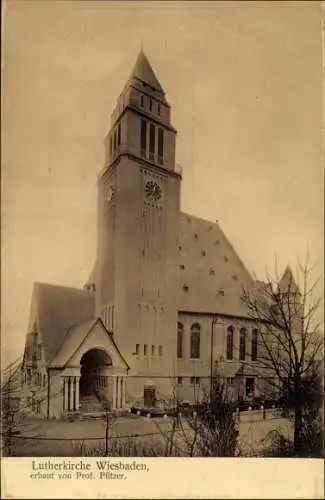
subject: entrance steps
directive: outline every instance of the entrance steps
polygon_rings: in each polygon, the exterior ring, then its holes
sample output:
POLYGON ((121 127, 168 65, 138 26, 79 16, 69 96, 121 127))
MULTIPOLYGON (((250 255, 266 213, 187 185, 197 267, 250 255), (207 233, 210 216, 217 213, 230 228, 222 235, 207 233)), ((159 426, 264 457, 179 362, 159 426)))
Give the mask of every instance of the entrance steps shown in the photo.
POLYGON ((98 419, 102 420, 105 419, 105 413, 101 411, 96 411, 94 412, 84 412, 80 413, 79 418, 79 420, 89 420, 98 419))
POLYGON ((91 414, 98 413, 105 414, 105 412, 102 405, 95 396, 88 396, 80 399, 80 408, 79 406, 80 411, 84 414, 91 414))
MULTIPOLYGON (((80 402, 78 415, 78 419, 80 420, 101 419, 105 419, 106 413, 105 409, 100 402, 95 396, 91 395, 89 396, 84 396, 80 398, 80 402)), ((118 409, 113 409, 112 413, 115 417, 124 416, 130 415, 130 410, 127 408, 122 408, 118 409)))

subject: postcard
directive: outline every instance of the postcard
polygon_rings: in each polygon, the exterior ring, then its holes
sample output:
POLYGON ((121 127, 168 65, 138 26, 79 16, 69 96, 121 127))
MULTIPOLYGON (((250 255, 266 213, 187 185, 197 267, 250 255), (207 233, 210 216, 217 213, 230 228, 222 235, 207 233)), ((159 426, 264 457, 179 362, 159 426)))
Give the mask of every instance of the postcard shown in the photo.
POLYGON ((323 190, 322 4, 318 2, 149 2, 7 0, 3 4, 2 85, 2 358, 1 362, 2 498, 244 498, 324 498, 324 453, 323 190))

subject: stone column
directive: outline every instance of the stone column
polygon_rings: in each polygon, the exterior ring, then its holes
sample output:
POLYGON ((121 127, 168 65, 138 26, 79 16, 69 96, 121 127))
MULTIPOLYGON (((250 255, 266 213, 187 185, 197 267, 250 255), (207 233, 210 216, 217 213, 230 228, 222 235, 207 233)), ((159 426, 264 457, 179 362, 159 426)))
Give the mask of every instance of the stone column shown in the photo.
POLYGON ((70 389, 70 399, 69 410, 72 411, 74 410, 75 391, 75 377, 69 377, 70 389))
POLYGON ((123 377, 123 382, 122 399, 122 405, 123 409, 125 407, 126 393, 126 377, 123 377))
POLYGON ((79 399, 79 386, 80 376, 76 376, 75 379, 75 408, 77 412, 79 409, 79 404, 80 406, 79 399))
POLYGON ((119 380, 120 382, 120 378, 118 375, 116 378, 116 401, 115 405, 117 410, 120 406, 120 385, 119 380))
POLYGON ((116 407, 116 376, 114 375, 113 374, 112 379, 113 383, 112 384, 113 391, 112 398, 112 409, 115 409, 116 407))
POLYGON ((60 408, 60 412, 63 412, 65 408, 65 403, 64 399, 65 395, 65 378, 61 376, 60 383, 60 391, 58 395, 58 407, 60 408))
POLYGON ((120 383, 119 400, 119 407, 122 408, 123 406, 122 397, 123 399, 123 377, 120 377, 120 383))
POLYGON ((69 379, 68 377, 64 377, 64 409, 66 412, 69 408, 69 403, 68 399, 69 395, 68 391, 69 383, 69 379))

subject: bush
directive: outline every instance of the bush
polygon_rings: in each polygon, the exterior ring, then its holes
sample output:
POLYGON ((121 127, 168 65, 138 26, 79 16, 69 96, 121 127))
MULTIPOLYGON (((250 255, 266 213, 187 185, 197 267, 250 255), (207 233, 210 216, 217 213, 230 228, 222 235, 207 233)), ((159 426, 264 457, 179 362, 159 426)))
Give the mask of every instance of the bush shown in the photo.
POLYGON ((282 434, 278 431, 272 431, 270 443, 262 450, 261 455, 265 457, 278 457, 285 458, 294 457, 294 448, 293 441, 287 438, 282 434))
POLYGON ((197 416, 198 422, 191 425, 198 433, 198 456, 215 456, 230 457, 236 455, 237 447, 238 430, 237 430, 233 414, 234 410, 232 402, 228 400, 226 387, 221 381, 219 377, 215 375, 212 386, 211 392, 204 397, 203 401, 197 408, 198 411, 197 416))
POLYGON ((270 444, 265 447, 262 453, 263 456, 269 457, 314 458, 320 458, 324 457, 324 428, 320 418, 318 417, 311 422, 305 421, 303 425, 301 446, 299 456, 295 450, 295 449, 293 440, 286 437, 278 431, 273 431, 268 436, 272 438, 270 444))
MULTIPOLYGON (((109 444, 107 456, 114 457, 161 457, 165 456, 165 446, 163 442, 158 440, 152 439, 140 440, 142 439, 124 438, 122 439, 112 439, 109 444)), ((83 456, 88 457, 105 456, 105 444, 87 445, 82 441, 73 447, 73 456, 83 456)), ((174 451, 173 456, 181 456, 176 454, 177 452, 174 451)))

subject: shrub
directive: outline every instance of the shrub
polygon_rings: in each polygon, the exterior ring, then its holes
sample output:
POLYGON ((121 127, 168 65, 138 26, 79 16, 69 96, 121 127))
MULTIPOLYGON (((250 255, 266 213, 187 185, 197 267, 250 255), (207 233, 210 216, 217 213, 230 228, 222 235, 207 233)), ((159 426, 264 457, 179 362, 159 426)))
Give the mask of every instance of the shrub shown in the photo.
POLYGON ((236 455, 238 432, 233 415, 233 404, 228 399, 227 392, 227 388, 218 375, 214 376, 210 393, 205 395, 202 403, 197 408, 197 417, 193 418, 191 425, 194 431, 198 434, 196 447, 198 456, 215 456, 230 457, 236 455))
MULTIPOLYGON (((161 441, 150 439, 145 440, 129 438, 125 438, 121 439, 111 439, 109 444, 107 456, 114 457, 161 457, 165 456, 165 446, 161 441)), ((81 441, 73 447, 73 456, 86 456, 90 457, 99 456, 105 456, 105 445, 103 444, 88 445, 81 441)))

